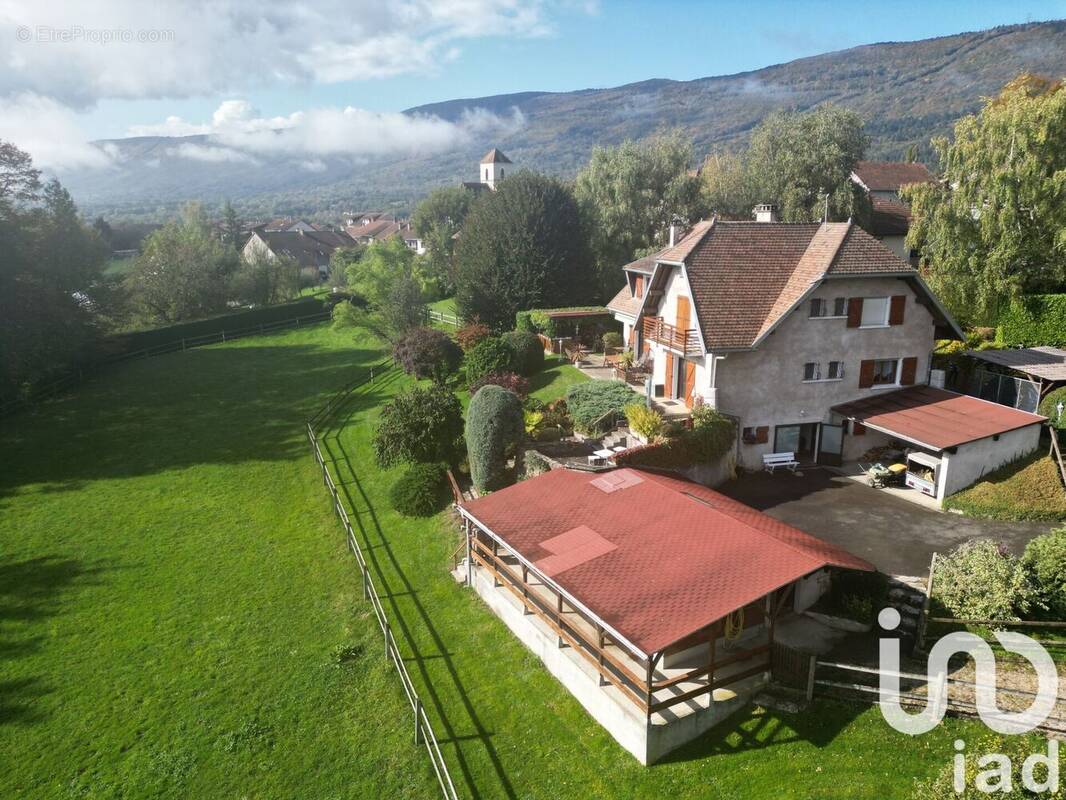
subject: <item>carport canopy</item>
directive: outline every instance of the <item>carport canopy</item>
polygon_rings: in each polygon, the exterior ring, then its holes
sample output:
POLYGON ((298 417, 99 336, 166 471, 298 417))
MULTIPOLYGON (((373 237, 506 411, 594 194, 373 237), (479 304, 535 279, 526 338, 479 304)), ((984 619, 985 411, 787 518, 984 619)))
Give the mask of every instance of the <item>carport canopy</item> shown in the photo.
POLYGON ((870 396, 832 407, 833 411, 841 416, 870 428, 934 451, 941 451, 1043 422, 1045 417, 1005 406, 978 398, 928 386, 915 386, 870 396))

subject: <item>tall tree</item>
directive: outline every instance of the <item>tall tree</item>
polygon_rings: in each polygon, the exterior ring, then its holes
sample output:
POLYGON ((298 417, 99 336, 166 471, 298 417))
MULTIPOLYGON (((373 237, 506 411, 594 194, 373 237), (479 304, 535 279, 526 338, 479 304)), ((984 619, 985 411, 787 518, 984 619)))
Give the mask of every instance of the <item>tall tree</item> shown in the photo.
POLYGON ((233 276, 231 286, 234 297, 245 302, 261 305, 269 305, 292 299, 299 294, 301 267, 295 259, 285 256, 273 255, 262 249, 258 249, 249 254, 241 256, 240 264, 233 276))
POLYGON ((229 200, 227 199, 224 204, 222 212, 222 239, 224 243, 235 250, 240 250, 241 244, 241 232, 242 228, 241 223, 236 211, 229 200))
POLYGON ((869 140, 864 132, 862 119, 852 111, 826 104, 808 112, 773 112, 760 123, 752 134, 750 145, 737 161, 728 161, 725 167, 708 162, 703 173, 704 200, 713 211, 738 216, 748 216, 754 203, 764 202, 776 204, 783 220, 791 222, 818 221, 824 219, 827 194, 830 221, 852 218, 865 223, 869 211, 865 194, 849 179, 854 166, 863 156, 869 140))
POLYGON ((93 344, 99 320, 93 307, 92 291, 100 280, 108 251, 94 231, 80 220, 70 195, 54 179, 42 187, 29 155, 8 143, 0 142, 0 395, 6 395, 64 369, 93 344))
POLYGON ((172 221, 148 236, 127 280, 134 303, 146 321, 169 323, 206 316, 225 310, 229 297, 230 281, 239 264, 238 253, 222 244, 212 232, 200 207, 196 204, 189 204, 183 210, 181 219, 172 221))
POLYGON ((347 267, 347 285, 368 301, 370 308, 363 321, 366 325, 383 337, 395 342, 405 333, 425 322, 426 310, 422 289, 414 273, 415 255, 399 237, 393 237, 384 242, 375 242, 368 247, 362 257, 347 267))
POLYGON ((615 293, 621 282, 618 268, 639 253, 664 244, 671 224, 676 220, 683 224, 695 222, 703 213, 699 179, 689 171, 692 155, 691 142, 679 130, 637 142, 628 140, 615 147, 595 147, 589 162, 576 178, 574 193, 589 219, 591 241, 604 299, 615 293))
POLYGON ((412 216, 412 224, 416 233, 422 238, 426 251, 422 268, 425 278, 436 282, 445 296, 450 296, 455 290, 453 262, 457 233, 461 230, 474 198, 473 192, 461 187, 437 188, 419 203, 412 216))
POLYGON ((461 315, 468 319, 478 318, 498 332, 513 327, 516 312, 528 308, 581 305, 590 302, 596 295, 595 271, 588 243, 587 227, 573 194, 558 180, 522 170, 501 182, 497 191, 484 193, 475 203, 468 216, 456 252, 456 300, 461 315))
POLYGON ((1002 307, 1018 294, 1062 290, 1066 285, 1066 90, 1061 82, 1024 74, 1007 85, 998 96, 987 101, 980 112, 957 121, 953 139, 937 138, 932 143, 939 157, 944 179, 939 183, 907 186, 903 194, 911 204, 913 218, 908 241, 918 252, 932 286, 961 320, 973 324, 993 323, 1002 307))

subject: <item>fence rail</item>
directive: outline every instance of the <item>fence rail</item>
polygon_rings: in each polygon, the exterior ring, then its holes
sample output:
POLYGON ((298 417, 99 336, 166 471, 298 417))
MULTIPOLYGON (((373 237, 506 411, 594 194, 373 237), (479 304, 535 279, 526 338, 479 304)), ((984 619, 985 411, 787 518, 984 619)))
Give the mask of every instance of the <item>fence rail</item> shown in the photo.
POLYGON ((439 745, 439 741, 425 711, 423 703, 414 686, 392 632, 392 627, 346 509, 340 498, 334 478, 319 445, 319 436, 316 429, 335 412, 355 390, 374 381, 376 376, 391 368, 392 362, 387 360, 370 368, 369 374, 357 379, 334 394, 306 423, 306 433, 315 459, 322 471, 323 482, 331 496, 333 508, 345 531, 348 549, 354 556, 359 568, 364 599, 371 604, 377 622, 382 633, 386 658, 394 666, 413 714, 415 744, 423 745, 428 755, 437 781, 446 800, 459 800, 439 745))
POLYGON ((430 308, 427 312, 428 319, 432 322, 438 322, 456 327, 461 326, 462 322, 458 315, 437 311, 430 308))
POLYGON ((331 318, 328 311, 269 323, 265 323, 232 330, 225 330, 193 337, 187 337, 135 351, 115 355, 72 370, 68 373, 36 387, 26 396, 0 402, 0 418, 53 397, 72 388, 107 367, 128 361, 146 358, 271 332, 285 328, 318 323, 331 318))

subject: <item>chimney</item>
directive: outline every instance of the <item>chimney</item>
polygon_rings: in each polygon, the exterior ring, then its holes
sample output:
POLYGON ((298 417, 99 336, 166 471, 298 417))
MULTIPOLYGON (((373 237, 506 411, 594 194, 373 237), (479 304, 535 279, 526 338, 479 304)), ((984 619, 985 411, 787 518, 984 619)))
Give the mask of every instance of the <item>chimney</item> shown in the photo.
POLYGON ((768 203, 763 203, 755 206, 753 210, 755 221, 761 223, 778 222, 779 220, 776 206, 768 203))
POLYGON ((669 246, 672 247, 675 245, 677 228, 676 224, 672 223, 669 227, 669 246))

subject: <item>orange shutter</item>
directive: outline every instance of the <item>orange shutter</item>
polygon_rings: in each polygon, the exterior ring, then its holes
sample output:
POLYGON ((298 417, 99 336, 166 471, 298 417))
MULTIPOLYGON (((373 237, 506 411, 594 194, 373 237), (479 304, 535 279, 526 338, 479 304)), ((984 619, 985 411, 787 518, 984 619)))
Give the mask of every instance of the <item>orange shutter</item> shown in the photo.
POLYGON ((643 296, 644 276, 636 276, 635 283, 634 296, 639 299, 643 296))
POLYGON ((691 407, 693 402, 693 397, 696 374, 696 366, 693 362, 684 361, 685 371, 685 386, 684 401, 687 406, 691 407))
POLYGON ((847 321, 847 327, 860 327, 861 323, 863 308, 863 298, 849 298, 848 302, 847 321))
POLYGON ((769 426, 758 426, 756 429, 756 435, 755 437, 756 443, 767 443, 769 439, 769 426))
POLYGON ((875 365, 874 360, 863 360, 860 365, 859 378, 859 388, 868 388, 873 386, 875 365))
POLYGON ((866 431, 865 426, 861 422, 857 421, 852 421, 852 435, 856 436, 865 435, 866 431))
POLYGON ((664 395, 668 398, 676 398, 676 387, 674 381, 674 356, 670 353, 666 353, 665 374, 665 388, 664 395))
POLYGON ((903 359, 900 374, 900 385, 913 385, 916 379, 917 357, 907 357, 903 359))
POLYGON ((687 297, 679 295, 677 299, 676 319, 675 326, 681 333, 689 329, 690 321, 690 302, 687 297))
POLYGON ((900 325, 904 323, 906 300, 906 296, 892 296, 890 302, 889 325, 900 325))

